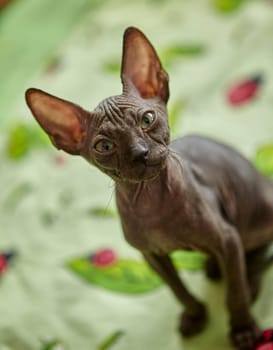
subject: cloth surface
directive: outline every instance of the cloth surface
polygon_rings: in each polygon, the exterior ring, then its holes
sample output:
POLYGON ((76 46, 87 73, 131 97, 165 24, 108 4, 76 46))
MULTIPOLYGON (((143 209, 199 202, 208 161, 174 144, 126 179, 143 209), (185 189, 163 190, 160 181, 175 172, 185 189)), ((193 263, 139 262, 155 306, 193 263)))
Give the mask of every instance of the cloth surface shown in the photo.
MULTIPOLYGON (((59 35, 58 47, 48 45, 54 34, 52 27, 49 35, 26 52, 21 51, 18 56, 19 66, 10 67, 1 83, 9 89, 1 111, 1 159, 0 168, 1 190, 0 202, 1 252, 15 250, 17 254, 0 278, 0 350, 74 349, 89 350, 109 349, 124 350, 182 350, 232 350, 228 338, 228 317, 225 307, 225 289, 223 283, 212 283, 205 278, 202 268, 202 256, 180 256, 181 275, 191 290, 208 305, 210 321, 205 331, 197 337, 187 340, 180 338, 176 330, 181 308, 166 286, 162 285, 143 265, 140 254, 126 243, 123 237, 114 201, 114 185, 111 180, 80 158, 66 155, 53 148, 36 125, 24 101, 24 89, 33 86, 77 103, 88 109, 93 109, 103 98, 120 93, 121 87, 119 75, 122 35, 125 28, 132 25, 142 29, 154 45, 170 77, 171 96, 169 106, 172 137, 194 133, 210 136, 236 147, 268 175, 272 175, 273 123, 272 113, 273 79, 273 1, 233 1, 235 8, 227 7, 227 1, 192 0, 146 1, 129 2, 120 0, 102 2, 95 7, 83 5, 84 9, 71 26, 65 28, 66 35, 59 35), (243 94, 241 104, 234 105, 227 97, 232 89, 239 94, 245 82, 254 79, 263 76, 263 82, 254 87, 256 92, 243 94), (94 266, 94 254, 104 248, 110 249, 110 255, 101 258, 107 266, 94 266), (14 91, 7 78, 18 69, 17 80, 13 79, 14 91), (133 283, 140 288, 133 292, 130 288, 133 283), (29 61, 22 58, 32 56, 36 58, 29 61), (18 74, 25 69, 32 74, 18 74), (38 55, 41 46, 44 54, 38 55), (30 62, 34 69, 28 71, 30 62)), ((262 328, 273 328, 273 268, 264 275, 262 291, 252 310, 262 328)), ((8 16, 27 5, 19 1, 4 10, 1 18, 8 16)), ((39 35, 40 25, 27 17, 23 22, 39 35)), ((0 40, 7 35, 3 20, 2 33, 0 27, 0 40)), ((39 14, 49 18, 47 23, 50 28, 50 14, 45 11, 39 14)), ((26 43, 33 38, 21 37, 26 43)), ((10 40, 8 45, 16 45, 10 40)))

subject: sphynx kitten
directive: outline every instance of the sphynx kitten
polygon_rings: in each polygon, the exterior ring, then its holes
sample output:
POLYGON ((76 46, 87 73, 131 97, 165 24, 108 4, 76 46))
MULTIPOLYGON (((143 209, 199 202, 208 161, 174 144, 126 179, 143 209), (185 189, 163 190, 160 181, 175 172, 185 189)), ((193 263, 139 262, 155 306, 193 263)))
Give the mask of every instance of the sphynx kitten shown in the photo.
POLYGON ((141 251, 145 259, 167 284, 184 307, 179 326, 181 334, 188 337, 198 333, 203 329, 207 320, 206 306, 187 290, 174 267, 169 255, 173 251, 181 249, 199 250, 208 254, 206 270, 208 276, 215 279, 223 276, 226 282, 227 294, 226 298, 230 321, 230 338, 237 349, 252 350, 259 334, 259 329, 250 311, 251 304, 258 292, 261 272, 266 264, 266 250, 273 237, 273 187, 271 182, 256 171, 249 162, 232 148, 202 136, 185 136, 170 143, 168 121, 166 105, 169 97, 168 78, 152 45, 140 30, 130 27, 124 33, 121 77, 123 89, 122 94, 105 99, 91 113, 73 103, 32 88, 26 91, 26 101, 38 123, 46 131, 55 147, 71 154, 81 156, 107 174, 115 181, 116 199, 125 238, 133 246, 141 251))

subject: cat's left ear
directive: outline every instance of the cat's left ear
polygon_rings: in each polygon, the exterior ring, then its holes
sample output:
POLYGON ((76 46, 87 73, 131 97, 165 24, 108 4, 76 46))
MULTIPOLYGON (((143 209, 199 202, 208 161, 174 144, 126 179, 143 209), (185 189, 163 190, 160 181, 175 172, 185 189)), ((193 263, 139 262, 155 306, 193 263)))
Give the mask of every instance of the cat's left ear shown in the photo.
POLYGON ((88 113, 80 107, 68 101, 55 97, 40 90, 31 88, 26 91, 26 102, 35 118, 40 125, 49 136, 52 142, 56 148, 61 149, 71 154, 79 155, 83 147, 87 132, 87 123, 88 113))
POLYGON ((144 34, 138 29, 130 26, 124 33, 121 77, 123 85, 125 91, 133 86, 138 92, 142 98, 153 98, 158 97, 166 103, 167 103, 169 96, 168 75, 164 70, 154 48, 144 34))

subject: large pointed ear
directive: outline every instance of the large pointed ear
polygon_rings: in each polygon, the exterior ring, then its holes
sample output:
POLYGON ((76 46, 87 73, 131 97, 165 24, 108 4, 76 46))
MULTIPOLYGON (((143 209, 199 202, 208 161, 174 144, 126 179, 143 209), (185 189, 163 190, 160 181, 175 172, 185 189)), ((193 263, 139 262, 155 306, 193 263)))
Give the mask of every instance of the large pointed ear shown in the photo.
POLYGON ((123 45, 123 52, 121 73, 121 77, 124 89, 124 90, 129 89, 132 84, 143 98, 150 98, 159 97, 166 103, 169 97, 168 76, 163 68, 155 50, 149 41, 141 31, 133 27, 128 27, 124 34, 123 45))
POLYGON ((55 147, 63 150, 71 154, 79 154, 83 146, 87 131, 87 123, 88 113, 80 107, 70 102, 61 99, 46 93, 40 90, 31 88, 26 91, 26 102, 35 118, 42 128, 46 131, 55 147))

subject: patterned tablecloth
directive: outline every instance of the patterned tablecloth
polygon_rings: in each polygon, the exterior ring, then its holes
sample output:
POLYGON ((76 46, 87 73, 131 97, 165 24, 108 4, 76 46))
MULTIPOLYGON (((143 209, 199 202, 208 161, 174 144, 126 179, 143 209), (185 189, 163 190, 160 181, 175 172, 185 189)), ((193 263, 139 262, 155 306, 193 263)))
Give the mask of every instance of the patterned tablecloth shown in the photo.
MULTIPOLYGON (((0 198, 0 275, 0 350, 43 350, 47 349, 84 350, 116 349, 121 350, 231 350, 227 337, 227 315, 224 304, 224 287, 222 283, 213 283, 206 280, 202 268, 205 257, 201 254, 177 253, 174 259, 190 289, 209 306, 210 322, 203 334, 190 340, 181 340, 176 329, 181 308, 169 291, 144 263, 139 253, 128 245, 123 238, 113 198, 113 182, 81 159, 56 151, 36 125, 24 103, 24 90, 32 85, 92 109, 105 97, 121 92, 119 73, 122 33, 127 26, 134 25, 143 30, 154 44, 170 77, 171 96, 169 107, 172 137, 193 132, 211 136, 235 146, 254 162, 259 169, 270 176, 273 172, 273 2, 264 0, 182 0, 96 1, 86 0, 59 2, 51 0, 44 2, 19 0, 6 7, 0 15, 0 158, 1 193, 0 198)), ((273 268, 265 276, 261 294, 252 311, 264 329, 273 327, 273 268)))

